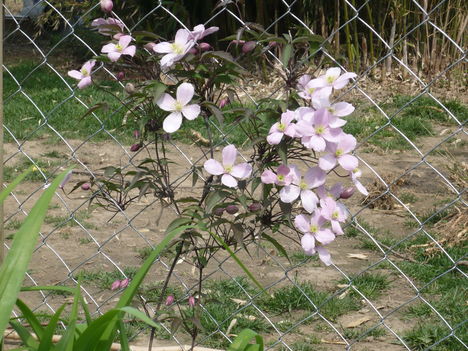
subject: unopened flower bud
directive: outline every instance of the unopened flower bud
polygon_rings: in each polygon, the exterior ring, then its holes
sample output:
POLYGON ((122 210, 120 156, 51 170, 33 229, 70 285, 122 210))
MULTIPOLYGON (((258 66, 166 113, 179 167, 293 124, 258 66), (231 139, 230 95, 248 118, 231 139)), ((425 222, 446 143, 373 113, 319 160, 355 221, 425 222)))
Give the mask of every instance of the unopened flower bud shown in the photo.
POLYGON ((203 42, 199 44, 199 48, 203 53, 203 51, 207 51, 212 49, 211 45, 205 42, 203 42))
POLYGON ((125 76, 124 72, 121 71, 117 73, 116 77, 118 81, 122 81, 125 77, 125 76))
POLYGON ((125 86, 125 91, 129 94, 133 94, 135 91, 135 86, 131 83, 127 83, 125 86))
POLYGON ((229 104, 230 102, 229 98, 227 97, 222 99, 219 102, 219 107, 222 108, 229 104))
POLYGON ((81 185, 81 189, 85 191, 89 190, 91 187, 89 183, 85 183, 81 185))
POLYGON ((198 51, 197 48, 193 47, 192 48, 188 50, 188 54, 189 53, 193 55, 196 55, 198 51))
POLYGON ((237 46, 240 45, 244 44, 246 42, 243 40, 232 40, 232 41, 231 43, 237 46))
POLYGON ((73 174, 72 171, 69 171, 66 175, 62 181, 59 186, 60 189, 63 189, 66 184, 68 183, 71 178, 72 174, 73 174))
POLYGON ((138 130, 134 130, 133 135, 135 139, 139 139, 140 135, 140 131, 138 130))
POLYGON ((121 282, 120 280, 120 284, 119 287, 122 288, 126 288, 129 284, 130 281, 129 278, 127 278, 123 279, 121 282))
POLYGON ((269 48, 272 48, 277 46, 278 44, 278 43, 274 41, 270 41, 268 45, 269 48))
POLYGON ((222 216, 225 210, 225 208, 216 208, 213 210, 213 214, 217 216, 222 216))
POLYGON ((235 205, 228 205, 226 208, 226 212, 233 215, 234 214, 238 212, 239 208, 235 205))
POLYGON ((135 143, 137 144, 133 144, 130 149, 131 152, 136 152, 143 146, 142 143, 135 143))
POLYGON ((262 209, 262 205, 259 203, 253 203, 249 205, 248 208, 251 212, 255 212, 260 210, 262 209))
POLYGON ((249 42, 245 42, 245 43, 242 47, 242 51, 244 54, 249 52, 253 50, 255 48, 256 44, 256 42, 254 41, 247 41, 249 42))
POLYGON ((113 4, 112 0, 101 0, 100 3, 101 9, 102 11, 107 13, 111 12, 113 8, 113 4))
POLYGON ((342 199, 347 199, 351 197, 354 193, 355 189, 354 187, 348 187, 341 192, 340 197, 342 199))
POLYGON ((120 286, 120 282, 121 284, 120 280, 117 280, 113 282, 111 286, 111 290, 115 290, 119 288, 120 286))
POLYGON ((188 303, 190 307, 194 307, 196 303, 195 298, 192 296, 191 295, 188 299, 188 303))
POLYGON ((154 47, 157 44, 153 42, 151 42, 146 44, 145 43, 144 48, 150 51, 152 51, 154 47))
POLYGON ((172 305, 174 303, 174 299, 175 300, 173 295, 168 295, 165 302, 165 305, 168 306, 172 305))

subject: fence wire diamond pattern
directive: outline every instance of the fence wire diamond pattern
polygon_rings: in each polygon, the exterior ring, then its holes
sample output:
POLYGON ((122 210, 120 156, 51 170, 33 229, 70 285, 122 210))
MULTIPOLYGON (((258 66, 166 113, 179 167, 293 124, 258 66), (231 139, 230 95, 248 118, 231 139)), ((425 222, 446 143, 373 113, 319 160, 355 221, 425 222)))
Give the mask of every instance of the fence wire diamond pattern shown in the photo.
MULTIPOLYGON (((456 91, 449 81, 466 79, 466 42, 446 30, 435 18, 452 1, 397 1, 388 16, 394 18, 405 4, 421 17, 419 23, 408 23, 405 33, 398 38, 368 18, 369 7, 377 1, 344 1, 335 4, 344 18, 330 20, 337 23, 321 34, 324 40, 307 59, 317 64, 309 72, 334 64, 346 69, 359 68, 358 78, 342 96, 358 106, 354 114, 367 123, 354 124, 360 144, 357 153, 370 194, 366 199, 356 199, 349 208, 351 219, 344 238, 331 249, 336 262, 329 268, 295 251, 291 264, 271 247, 251 245, 251 257, 243 250, 238 251, 252 266, 267 290, 267 297, 252 287, 228 255, 218 255, 205 271, 206 294, 231 301, 225 311, 208 302, 202 306, 205 331, 197 341, 202 345, 223 348, 240 327, 250 327, 266 337, 268 349, 307 350, 323 349, 332 350, 467 350, 466 325, 466 228, 468 216, 466 205, 466 106, 447 99, 446 91, 456 91), (421 32, 427 32, 451 50, 450 62, 444 59, 437 70, 430 72, 408 58, 408 49, 421 32), (363 40, 370 36, 382 49, 372 57, 344 58, 336 50, 336 38, 349 38, 353 26, 358 26, 363 35, 360 48, 371 45, 363 40), (420 110, 427 111, 422 122, 411 117, 420 110)), ((86 36, 84 27, 99 13, 98 0, 73 15, 57 2, 37 1, 19 16, 11 1, 3 4, 6 18, 4 75, 5 95, 5 182, 18 170, 34 164, 38 170, 7 202, 5 220, 7 234, 14 231, 50 179, 67 164, 76 164, 74 178, 81 180, 99 176, 107 166, 118 164, 124 169, 134 169, 142 156, 128 151, 132 132, 119 128, 119 122, 126 117, 117 97, 105 115, 96 111, 80 121, 80 116, 103 96, 76 91, 66 76, 67 70, 77 65, 68 53, 80 58, 97 55, 95 37, 86 36), (60 29, 36 37, 33 15, 46 11, 60 23, 60 29)), ((163 208, 160 199, 143 199, 134 206, 111 214, 90 207, 85 193, 58 191, 48 216, 27 277, 29 285, 75 284, 82 271, 84 296, 96 314, 102 313, 120 293, 109 290, 112 280, 131 277, 138 265, 164 232, 171 208, 163 208)), ((311 7, 310 1, 283 1, 274 1, 275 16, 263 19, 264 32, 276 32, 289 26, 291 30, 305 30, 317 35, 307 12, 311 7)), ((152 5, 125 22, 130 32, 144 28, 148 21, 159 18, 175 29, 191 25, 172 2, 152 1, 152 5)), ((188 169, 201 165, 205 157, 202 148, 191 142, 175 140, 170 151, 178 165, 178 192, 191 192, 188 169)), ((229 19, 236 28, 248 28, 253 24, 246 18, 244 2, 219 1, 204 18, 206 26, 229 19)), ((153 313, 153 303, 162 279, 170 268, 170 257, 161 257, 155 263, 140 296, 148 313, 153 313)), ((255 105, 261 97, 281 95, 284 84, 270 76, 268 82, 253 85, 254 81, 239 87, 239 95, 255 105)), ((181 302, 190 296, 197 278, 183 257, 177 265, 171 282, 181 302)), ((43 292, 26 296, 37 311, 53 312, 67 297, 43 292)), ((213 125, 220 146, 232 142, 232 126, 213 125)), ((172 340, 182 346, 186 343, 186 335, 179 331, 172 335, 167 324, 155 338, 172 340)), ((281 64, 281 51, 269 49, 268 64, 281 64)), ((115 74, 102 64, 98 74, 115 81, 115 74)), ((135 334, 147 332, 140 325, 134 324, 135 334)))

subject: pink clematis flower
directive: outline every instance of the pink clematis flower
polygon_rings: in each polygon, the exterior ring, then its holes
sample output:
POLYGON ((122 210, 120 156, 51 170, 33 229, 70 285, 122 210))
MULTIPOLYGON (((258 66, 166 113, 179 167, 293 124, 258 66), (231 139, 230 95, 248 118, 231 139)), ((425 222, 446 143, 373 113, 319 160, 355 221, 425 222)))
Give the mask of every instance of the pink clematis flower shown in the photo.
POLYGON ((136 50, 136 46, 133 45, 129 46, 129 45, 133 38, 128 35, 124 35, 119 38, 119 42, 117 44, 111 43, 103 46, 101 53, 107 53, 109 58, 112 62, 116 62, 122 55, 128 55, 132 57, 135 55, 136 50))
POLYGON ((218 31, 220 27, 214 27, 216 26, 210 27, 205 29, 205 25, 201 24, 194 27, 193 31, 189 32, 189 39, 196 41, 197 41, 203 38, 208 35, 218 31))
POLYGON ((153 50, 157 53, 162 53, 167 54, 162 57, 160 64, 162 68, 167 69, 173 65, 176 62, 183 58, 195 44, 195 41, 191 37, 191 32, 185 29, 179 29, 176 34, 175 39, 173 43, 165 42, 159 43, 153 46, 153 50))
POLYGON ((333 232, 338 235, 343 235, 344 233, 341 227, 340 222, 344 222, 347 218, 347 213, 346 209, 344 205, 336 201, 330 197, 320 200, 320 205, 322 209, 321 214, 326 220, 330 221, 332 228, 333 232))
POLYGON ((292 183, 281 189, 280 196, 281 201, 285 203, 291 203, 297 199, 300 195, 302 205, 305 210, 311 213, 315 210, 319 200, 316 194, 311 190, 325 184, 326 173, 318 167, 309 168, 303 178, 296 166, 289 166, 293 177, 292 183))
POLYGON ((350 79, 357 76, 355 73, 347 72, 341 75, 341 70, 338 66, 327 70, 324 75, 310 81, 307 86, 310 88, 324 88, 331 91, 331 89, 341 89, 347 85, 350 79))
POLYGON ((344 169, 350 171, 358 167, 358 159, 354 156, 349 154, 356 146, 356 140, 353 135, 346 134, 342 134, 338 143, 327 143, 327 151, 331 153, 319 158, 319 167, 325 171, 331 170, 337 163, 344 169))
POLYGON ((328 142, 337 142, 342 132, 340 128, 331 128, 329 125, 331 116, 326 109, 321 109, 316 111, 315 111, 313 119, 312 126, 305 118, 297 123, 297 129, 302 137, 301 142, 304 146, 317 152, 321 152, 325 150, 328 142))
POLYGON ((336 183, 330 188, 329 188, 324 185, 321 186, 316 189, 316 192, 320 199, 325 199, 329 197, 335 200, 339 198, 340 198, 341 193, 345 190, 342 184, 340 183, 336 183))
POLYGON ((102 18, 98 18, 92 21, 91 26, 96 27, 99 33, 103 35, 110 36, 114 35, 114 39, 118 40, 123 35, 124 28, 124 24, 119 20, 111 17, 106 19, 102 18))
POLYGON ((273 171, 269 170, 265 170, 262 174, 261 177, 261 181, 265 184, 275 184, 281 186, 283 186, 291 184, 293 177, 292 173, 290 172, 290 168, 285 165, 280 165, 277 170, 277 171, 276 175, 273 171))
POLYGON ((334 232, 327 228, 323 228, 327 221, 321 214, 320 211, 315 211, 312 216, 302 215, 295 216, 294 226, 304 234, 301 240, 301 245, 307 255, 312 255, 318 252, 320 258, 327 266, 331 264, 331 258, 329 253, 323 246, 332 242, 335 238, 334 232))
POLYGON ((281 114, 281 121, 273 124, 269 131, 267 138, 268 143, 272 145, 276 145, 280 143, 284 135, 291 137, 295 137, 295 124, 291 123, 295 118, 295 113, 289 110, 281 114))
POLYGON ((80 71, 74 70, 68 72, 68 75, 73 78, 79 80, 78 84, 78 88, 82 89, 92 84, 91 72, 96 62, 95 60, 90 60, 85 63, 82 67, 80 71))
POLYGON ((200 113, 200 106, 196 104, 188 105, 194 95, 194 86, 189 83, 182 83, 177 89, 176 95, 176 99, 175 99, 166 93, 157 101, 157 104, 162 110, 171 112, 165 119, 163 123, 163 129, 168 133, 172 133, 178 130, 182 124, 183 116, 189 120, 195 119, 200 113))
POLYGON ((204 163, 204 167, 207 172, 213 175, 222 175, 221 180, 222 184, 229 187, 236 187, 238 183, 237 179, 244 179, 250 176, 252 172, 252 167, 247 163, 245 163, 234 165, 237 155, 237 148, 233 145, 228 145, 223 149, 222 154, 222 164, 214 159, 209 159, 204 163))
POLYGON ((356 188, 359 192, 365 196, 368 196, 369 194, 367 190, 363 185, 358 179, 362 174, 361 170, 359 168, 355 168, 350 172, 350 176, 356 188))
POLYGON ((331 104, 328 96, 324 95, 323 96, 320 92, 317 94, 317 98, 312 101, 312 104, 315 109, 325 109, 329 112, 331 116, 329 122, 330 127, 335 128, 343 127, 346 123, 346 121, 338 117, 344 117, 350 115, 355 109, 353 105, 346 102, 340 102, 331 104))

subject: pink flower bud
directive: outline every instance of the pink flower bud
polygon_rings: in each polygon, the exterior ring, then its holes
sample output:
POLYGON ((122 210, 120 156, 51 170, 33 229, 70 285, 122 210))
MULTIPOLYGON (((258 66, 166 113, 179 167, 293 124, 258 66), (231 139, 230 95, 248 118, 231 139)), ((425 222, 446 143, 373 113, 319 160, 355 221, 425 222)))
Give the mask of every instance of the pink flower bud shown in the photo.
POLYGON ((131 94, 135 92, 135 86, 131 83, 127 83, 125 86, 125 91, 129 94, 131 94))
POLYGON ((205 42, 203 42, 199 44, 199 48, 203 53, 203 51, 207 51, 212 49, 211 45, 205 42))
POLYGON ((107 12, 107 13, 111 12, 113 8, 113 4, 112 0, 101 0, 100 3, 101 9, 103 12, 107 12))
POLYGON ((274 41, 270 41, 268 45, 269 48, 272 48, 277 46, 278 44, 278 43, 274 41))
POLYGON ((219 105, 220 108, 222 108, 229 104, 230 102, 229 98, 227 97, 225 98, 224 98, 220 100, 218 105, 219 105))
POLYGON ((89 190, 91 187, 89 183, 85 183, 81 185, 81 189, 85 191, 89 190))
POLYGON ((354 193, 355 189, 354 187, 350 187, 345 189, 341 192, 340 197, 342 199, 347 199, 351 197, 354 193))
POLYGON ((213 214, 217 216, 222 216, 225 210, 225 208, 217 208, 213 210, 213 214))
POLYGON ((172 305, 174 303, 174 299, 175 300, 173 295, 168 295, 165 302, 165 305, 168 306, 172 305))
POLYGON ((111 290, 115 290, 119 288, 121 283, 120 280, 117 280, 113 282, 111 286, 111 290))
POLYGON ((138 139, 140 136, 140 131, 138 130, 134 130, 133 135, 135 139, 138 139))
POLYGON ((248 208, 251 212, 255 212, 260 210, 262 209, 262 205, 259 203, 253 203, 249 205, 248 208))
POLYGON ((244 54, 249 52, 253 50, 256 46, 256 42, 254 41, 247 41, 242 47, 242 51, 244 54))
POLYGON ((226 208, 226 212, 230 214, 234 214, 238 212, 239 209, 238 208, 236 205, 228 205, 226 208))
POLYGON ((150 51, 153 51, 153 49, 156 44, 157 43, 151 42, 146 44, 145 43, 144 48, 150 51))
POLYGON ((245 43, 245 41, 243 40, 232 40, 231 43, 237 46, 245 43))
POLYGON ((66 184, 68 183, 71 178, 72 174, 72 171, 69 171, 66 175, 62 181, 59 186, 60 189, 63 189, 66 184))
POLYGON ((133 144, 130 149, 131 152, 136 152, 143 146, 142 143, 136 143, 138 144, 133 144))
POLYGON ((190 307, 194 307, 196 303, 195 298, 192 296, 191 295, 188 299, 188 303, 190 307))
POLYGON ((121 71, 117 73, 116 77, 118 81, 122 81, 125 77, 125 76, 124 72, 121 71))
POLYGON ((198 52, 197 48, 193 47, 190 49, 189 49, 188 53, 193 54, 191 55, 196 55, 198 52))
POLYGON ((129 278, 125 278, 127 279, 122 280, 120 283, 119 287, 123 289, 124 288, 126 288, 129 284, 130 281, 129 278))

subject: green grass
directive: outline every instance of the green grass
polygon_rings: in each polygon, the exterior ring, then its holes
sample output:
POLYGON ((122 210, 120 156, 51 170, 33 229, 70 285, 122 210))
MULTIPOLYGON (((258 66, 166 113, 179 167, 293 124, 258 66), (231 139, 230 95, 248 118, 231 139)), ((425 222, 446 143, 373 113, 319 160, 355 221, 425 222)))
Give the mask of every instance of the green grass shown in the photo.
POLYGON ((359 301, 349 296, 340 299, 336 296, 331 298, 331 294, 326 292, 317 290, 311 283, 305 282, 295 285, 290 285, 277 289, 272 296, 264 297, 259 303, 264 310, 273 312, 279 314, 289 313, 300 310, 313 312, 317 311, 311 301, 317 306, 319 312, 327 319, 333 320, 347 312, 357 310, 360 306, 359 301))
POLYGON ((348 328, 344 330, 344 335, 347 339, 351 340, 360 339, 365 339, 370 337, 377 338, 385 336, 387 332, 385 328, 379 327, 373 329, 366 334, 366 332, 370 329, 366 327, 361 327, 363 328, 348 328))
MULTIPOLYGON (((40 159, 34 160, 34 164, 27 158, 23 158, 17 165, 11 166, 4 166, 4 180, 9 183, 19 175, 24 172, 29 168, 34 165, 41 170, 48 179, 51 176, 53 171, 57 170, 57 167, 63 163, 58 161, 49 162, 45 160, 40 159)), ((34 170, 34 171, 28 174, 25 179, 26 181, 37 182, 42 182, 45 180, 43 175, 38 170, 34 170)))
POLYGON ((413 203, 417 201, 418 199, 414 194, 407 192, 399 194, 399 197, 402 202, 406 204, 411 203, 413 203))
MULTIPOLYGON (((387 277, 381 273, 372 273, 368 272, 361 275, 359 275, 353 278, 351 276, 351 285, 361 292, 366 298, 370 299, 374 299, 380 297, 385 290, 389 287, 390 283, 387 277)), ((361 296, 357 291, 351 288, 350 291, 350 295, 354 297, 360 298, 361 296)), ((350 283, 344 279, 339 282, 342 284, 346 284, 350 283)))
POLYGON ((85 210, 81 210, 73 214, 73 216, 69 216, 47 215, 44 220, 44 223, 49 224, 56 227, 62 227, 66 226, 71 227, 79 226, 78 222, 88 229, 98 229, 95 225, 86 221, 91 215, 89 211, 85 210))
POLYGON ((5 229, 10 230, 18 230, 21 226, 23 222, 23 221, 16 219, 12 219, 5 225, 5 229))

